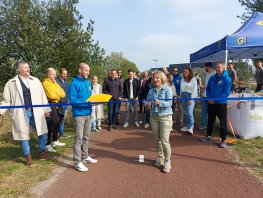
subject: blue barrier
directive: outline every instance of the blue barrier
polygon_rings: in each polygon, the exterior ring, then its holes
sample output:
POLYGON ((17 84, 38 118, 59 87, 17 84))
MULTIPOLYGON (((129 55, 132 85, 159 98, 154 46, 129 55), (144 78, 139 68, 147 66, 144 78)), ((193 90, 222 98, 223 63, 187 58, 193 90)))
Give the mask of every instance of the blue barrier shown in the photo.
MULTIPOLYGON (((144 102, 148 101, 150 102, 155 99, 150 99, 146 100, 117 100, 115 101, 111 100, 108 102, 95 102, 77 103, 71 103, 65 104, 59 103, 55 104, 51 103, 53 104, 32 105, 27 105, 9 106, 0 106, 0 109, 9 109, 24 108, 28 108, 47 107, 51 107, 66 106, 70 106, 87 105, 91 105, 106 104, 111 103, 130 102, 144 102)), ((182 98, 164 99, 158 99, 161 100, 167 101, 172 100, 189 100, 202 101, 215 100, 213 101, 222 100, 243 100, 241 101, 248 100, 263 100, 263 97, 240 97, 222 98, 210 98, 203 97, 199 98, 182 98)))

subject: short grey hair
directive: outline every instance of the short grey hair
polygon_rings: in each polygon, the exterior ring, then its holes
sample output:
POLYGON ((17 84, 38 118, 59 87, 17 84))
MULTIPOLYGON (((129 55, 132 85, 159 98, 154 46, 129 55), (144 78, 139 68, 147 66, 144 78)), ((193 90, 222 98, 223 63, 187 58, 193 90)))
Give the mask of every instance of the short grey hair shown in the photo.
POLYGON ((17 69, 22 65, 27 64, 29 63, 23 60, 20 60, 16 62, 16 65, 17 69))

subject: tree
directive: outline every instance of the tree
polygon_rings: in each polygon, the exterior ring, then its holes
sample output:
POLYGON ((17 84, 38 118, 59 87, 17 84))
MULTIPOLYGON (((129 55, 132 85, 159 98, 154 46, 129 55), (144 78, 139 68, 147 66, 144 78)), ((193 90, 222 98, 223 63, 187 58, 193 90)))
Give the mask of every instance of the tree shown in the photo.
POLYGON ((78 0, 50 0, 46 1, 36 0, 1 0, 0 3, 0 67, 1 71, 7 74, 0 81, 4 82, 16 73, 16 68, 9 64, 15 60, 23 59, 27 61, 31 64, 32 74, 40 78, 45 75, 45 69, 52 66, 56 68, 65 67, 72 73, 76 73, 76 67, 79 62, 87 62, 91 67, 101 66, 103 61, 104 49, 100 47, 98 41, 94 41, 92 37, 94 33, 94 21, 90 20, 86 30, 81 22, 83 18, 76 8, 78 0))
POLYGON ((121 69, 124 78, 128 78, 128 70, 130 69, 134 69, 132 70, 138 71, 136 64, 130 61, 126 58, 124 57, 122 52, 112 52, 111 55, 106 57, 104 61, 104 73, 107 74, 109 70, 114 69, 121 69))
POLYGON ((244 6, 246 11, 247 12, 243 13, 241 16, 237 16, 240 18, 244 21, 251 17, 252 14, 257 11, 262 12, 263 12, 263 0, 238 0, 241 4, 241 6, 244 6))
MULTIPOLYGON (((237 16, 240 18, 244 21, 251 17, 252 14, 257 11, 262 12, 263 12, 263 0, 238 0, 241 4, 241 6, 244 6, 246 11, 247 12, 243 13, 241 16, 237 16)), ((252 60, 254 64, 255 65, 257 61, 261 60, 262 61, 263 61, 262 57, 261 59, 252 59, 252 60)))
POLYGON ((241 60, 237 60, 239 61, 235 62, 235 71, 236 69, 238 79, 243 79, 241 80, 246 81, 250 79, 253 75, 252 66, 250 65, 249 64, 248 60, 245 61, 241 60))

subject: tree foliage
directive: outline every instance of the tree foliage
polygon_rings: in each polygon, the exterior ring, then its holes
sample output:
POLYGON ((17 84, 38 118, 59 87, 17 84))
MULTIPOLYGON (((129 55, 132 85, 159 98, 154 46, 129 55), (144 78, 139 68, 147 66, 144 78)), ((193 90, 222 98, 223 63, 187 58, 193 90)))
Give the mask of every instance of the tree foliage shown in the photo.
POLYGON ((107 56, 104 61, 104 73, 107 73, 109 70, 114 69, 121 69, 122 73, 122 75, 124 78, 128 78, 128 70, 130 69, 134 69, 132 70, 138 71, 136 64, 130 61, 126 58, 124 57, 122 52, 112 52, 111 55, 107 56))
POLYGON ((239 17, 243 20, 246 20, 251 17, 252 14, 257 11, 262 12, 263 12, 263 0, 237 0, 242 4, 240 5, 245 7, 245 14, 244 12, 241 16, 237 16, 239 17))
POLYGON ((241 60, 237 60, 239 61, 235 62, 235 71, 236 69, 238 79, 242 79, 242 81, 245 81, 250 80, 251 76, 253 76, 252 66, 248 64, 250 63, 247 61, 241 60))
POLYGON ((92 37, 94 33, 94 21, 91 20, 85 29, 81 21, 83 17, 76 8, 78 0, 50 0, 46 1, 36 0, 0 0, 0 69, 4 76, 0 80, 4 83, 16 73, 13 63, 17 60, 23 59, 29 62, 32 70, 32 74, 40 78, 44 77, 46 68, 51 66, 56 68, 65 67, 70 71, 68 72, 75 74, 78 63, 83 61, 88 63, 91 67, 97 67, 101 66, 103 61, 104 49, 100 47, 98 41, 94 41, 92 37))
MULTIPOLYGON (((245 7, 245 14, 244 12, 241 16, 237 16, 240 18, 244 21, 251 17, 251 15, 255 12, 260 11, 258 12, 263 12, 263 0, 237 0, 242 4, 240 5, 245 7)), ((261 60, 262 62, 263 60, 262 58, 258 58, 260 59, 252 59, 252 60, 254 64, 255 65, 257 61, 261 60)))

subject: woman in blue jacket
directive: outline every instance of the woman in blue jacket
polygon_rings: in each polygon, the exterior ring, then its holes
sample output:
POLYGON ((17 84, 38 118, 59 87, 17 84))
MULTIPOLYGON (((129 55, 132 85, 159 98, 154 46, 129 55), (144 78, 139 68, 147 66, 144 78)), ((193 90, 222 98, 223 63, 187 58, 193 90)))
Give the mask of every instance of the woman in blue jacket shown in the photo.
POLYGON ((167 80, 166 76, 163 72, 157 71, 153 73, 152 80, 152 84, 154 84, 154 87, 150 89, 147 98, 146 102, 146 106, 150 111, 150 122, 153 132, 154 137, 156 142, 158 155, 158 158, 154 164, 158 167, 163 166, 163 172, 169 173, 171 169, 171 148, 169 140, 170 132, 172 128, 173 121, 172 120, 172 92, 171 88, 166 85, 165 84, 167 80))

